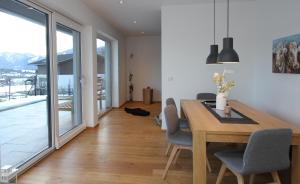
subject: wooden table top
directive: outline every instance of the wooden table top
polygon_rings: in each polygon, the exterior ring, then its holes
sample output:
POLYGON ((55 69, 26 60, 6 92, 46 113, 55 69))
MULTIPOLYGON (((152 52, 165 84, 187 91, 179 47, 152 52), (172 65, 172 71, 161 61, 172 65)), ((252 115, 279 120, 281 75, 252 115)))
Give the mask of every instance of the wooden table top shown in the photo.
POLYGON ((222 123, 210 112, 207 109, 199 100, 181 100, 181 107, 185 115, 189 120, 192 131, 204 131, 208 133, 219 134, 242 135, 249 135, 253 132, 258 130, 274 128, 289 128, 293 130, 293 136, 300 137, 300 128, 297 126, 279 119, 264 112, 255 109, 238 101, 234 100, 230 100, 229 103, 230 106, 238 111, 243 114, 257 122, 259 124, 234 124, 222 123))

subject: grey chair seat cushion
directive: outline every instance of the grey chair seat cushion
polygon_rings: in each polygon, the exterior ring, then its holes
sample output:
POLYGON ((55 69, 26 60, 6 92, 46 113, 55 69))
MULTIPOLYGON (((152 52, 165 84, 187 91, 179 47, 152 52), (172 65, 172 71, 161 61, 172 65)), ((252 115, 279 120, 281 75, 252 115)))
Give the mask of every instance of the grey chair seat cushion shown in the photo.
POLYGON ((240 151, 234 150, 231 151, 229 150, 225 151, 223 151, 215 153, 215 156, 221 160, 229 169, 240 174, 245 174, 242 173, 243 165, 243 159, 244 151, 240 151))
POLYGON ((178 130, 178 131, 172 134, 169 134, 168 137, 169 142, 172 144, 180 145, 185 146, 192 146, 192 134, 191 132, 181 131, 183 130, 178 130))
POLYGON ((187 119, 180 118, 179 121, 180 125, 179 125, 181 129, 188 129, 189 128, 189 124, 187 119))

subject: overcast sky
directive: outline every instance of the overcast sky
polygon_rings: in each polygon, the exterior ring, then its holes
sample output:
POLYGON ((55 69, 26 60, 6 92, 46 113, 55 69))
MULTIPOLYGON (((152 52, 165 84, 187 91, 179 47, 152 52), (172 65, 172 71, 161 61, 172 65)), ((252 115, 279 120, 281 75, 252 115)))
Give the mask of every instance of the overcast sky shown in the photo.
MULTIPOLYGON (((0 52, 26 53, 33 54, 39 56, 45 56, 46 52, 46 33, 45 26, 40 25, 23 18, 16 16, 11 15, 0 11, 0 20, 1 24, 0 33, 0 52)), ((57 34, 57 52, 59 53, 73 48, 73 39, 71 35, 58 31, 57 34)), ((105 47, 105 42, 97 38, 97 47, 105 47)))
MULTIPOLYGON (((19 17, 4 13, 0 11, 0 20, 1 24, 0 33, 0 52, 29 53, 40 56, 45 56, 46 52, 46 31, 44 26, 31 22, 26 19, 23 19, 19 17)), ((72 48, 73 46, 73 40, 71 35, 66 34, 62 32, 57 32, 58 47, 57 45, 58 53, 72 48)))

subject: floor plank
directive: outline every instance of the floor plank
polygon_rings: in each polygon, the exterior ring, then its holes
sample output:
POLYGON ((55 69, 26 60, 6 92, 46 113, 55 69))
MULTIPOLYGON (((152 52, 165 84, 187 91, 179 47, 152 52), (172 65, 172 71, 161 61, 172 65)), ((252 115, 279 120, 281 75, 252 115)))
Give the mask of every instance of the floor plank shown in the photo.
MULTIPOLYGON (((87 129, 81 134, 61 149, 53 153, 48 157, 22 175, 19 179, 20 183, 25 184, 30 184, 53 183, 58 184, 62 183, 71 184, 97 184, 101 183, 106 184, 192 184, 192 154, 188 151, 183 151, 176 165, 171 167, 166 180, 161 179, 162 173, 168 158, 163 155, 167 146, 165 134, 154 122, 154 117, 161 111, 159 103, 148 105, 144 105, 141 103, 132 103, 125 105, 128 107, 141 107, 151 111, 150 117, 138 117, 127 114, 123 109, 114 109, 100 120, 100 125, 93 129, 87 129)), ((220 149, 224 149, 224 145, 210 144, 208 149, 209 153, 208 157, 212 165, 213 173, 209 174, 208 179, 209 183, 215 183, 216 177, 220 167, 220 162, 214 157, 212 153, 220 149)), ((273 181, 269 175, 256 176, 256 183, 265 183, 273 181)), ((235 177, 231 174, 226 174, 223 183, 228 184, 236 183, 235 177)))

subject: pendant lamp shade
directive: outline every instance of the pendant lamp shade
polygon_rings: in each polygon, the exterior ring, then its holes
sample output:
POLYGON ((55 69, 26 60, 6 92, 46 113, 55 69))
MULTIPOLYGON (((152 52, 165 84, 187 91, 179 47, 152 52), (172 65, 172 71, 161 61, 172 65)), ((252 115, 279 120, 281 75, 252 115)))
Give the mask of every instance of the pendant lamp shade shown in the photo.
POLYGON ((217 60, 218 56, 218 45, 211 45, 210 48, 210 53, 208 57, 207 56, 206 64, 218 64, 217 60))
POLYGON ((218 57, 218 63, 235 63, 239 62, 239 57, 237 53, 233 48, 233 38, 229 37, 225 38, 223 38, 223 49, 220 53, 218 57))
POLYGON ((229 0, 227 0, 227 37, 225 38, 223 38, 223 49, 220 53, 217 60, 218 63, 238 63, 239 61, 239 57, 237 53, 233 48, 233 38, 231 37, 229 37, 229 0))

